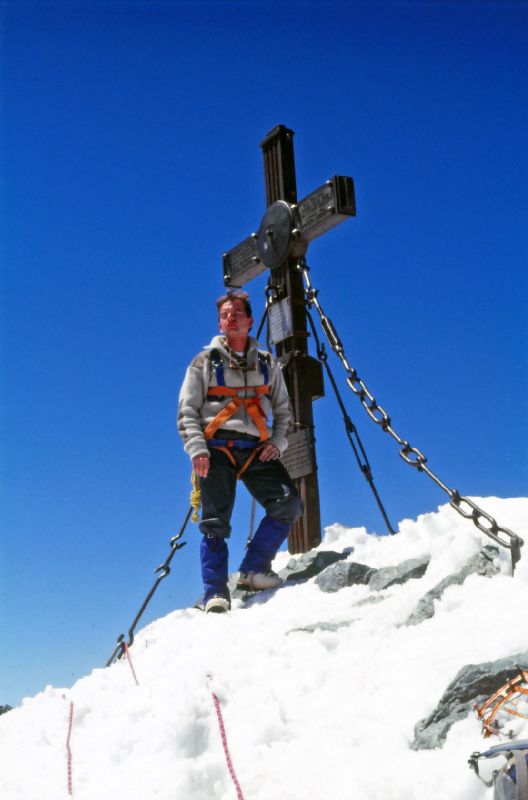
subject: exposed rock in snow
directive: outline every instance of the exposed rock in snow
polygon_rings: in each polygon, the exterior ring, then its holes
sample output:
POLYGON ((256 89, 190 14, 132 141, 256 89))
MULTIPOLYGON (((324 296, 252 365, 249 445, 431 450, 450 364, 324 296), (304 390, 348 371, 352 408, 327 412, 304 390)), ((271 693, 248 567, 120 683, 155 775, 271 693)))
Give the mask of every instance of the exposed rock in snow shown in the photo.
POLYGON ((349 561, 341 561, 324 569, 316 578, 315 582, 323 592, 336 592, 347 586, 351 586, 355 584, 366 584, 374 570, 367 565, 349 561))
MULTIPOLYGON (((515 671, 515 662, 528 667, 525 626, 522 621, 528 583, 528 553, 522 558, 512 579, 508 552, 499 552, 501 572, 490 579, 476 571, 459 584, 450 584, 435 602, 435 615, 423 625, 405 625, 416 604, 448 576, 458 575, 487 540, 448 505, 417 519, 400 522, 398 536, 374 536, 363 530, 332 526, 319 548, 296 559, 281 551, 273 567, 288 579, 280 589, 256 594, 244 602, 235 597, 229 615, 206 615, 194 609, 179 609, 139 630, 130 653, 138 684, 125 658, 106 669, 97 669, 68 688, 48 688, 0 718, 0 797, 4 800, 54 800, 67 796, 69 714, 74 703, 71 741, 73 796, 78 800, 96 800, 105 796, 135 800, 205 800, 232 800, 235 794, 212 694, 214 690, 222 710, 231 757, 245 797, 252 800, 267 800, 279 794, 289 799, 374 800, 388 793, 391 800, 486 800, 488 792, 467 767, 467 758, 483 745, 481 726, 471 706, 487 697, 515 671), (361 574, 363 580, 335 591, 321 591, 322 571, 334 564, 336 575, 361 574), (379 759, 380 742, 391 743, 379 759), (356 567, 346 559, 353 551, 356 567)), ((507 527, 523 532, 528 524, 528 500, 487 498, 481 504, 507 527)), ((528 738, 528 713, 515 735, 528 738)))
POLYGON ((447 688, 434 711, 415 726, 415 737, 411 745, 414 750, 431 749, 441 746, 445 740, 448 732, 453 724, 465 718, 475 705, 479 705, 495 692, 508 680, 518 674, 518 666, 528 666, 528 650, 495 661, 474 665, 470 664, 460 670, 447 688))
POLYGON ((287 581, 303 581, 314 577, 333 564, 348 557, 350 551, 338 552, 330 550, 313 550, 303 554, 298 558, 292 558, 288 563, 284 569, 279 572, 280 577, 287 581))
POLYGON ((406 625, 415 625, 420 623, 434 615, 434 603, 441 598, 447 587, 462 584, 470 574, 476 574, 488 577, 492 577, 500 572, 499 552, 497 547, 485 545, 480 552, 472 556, 460 570, 446 577, 420 599, 415 609, 406 621, 406 625))
POLYGON ((375 570, 370 577, 368 582, 369 588, 375 591, 381 591, 397 584, 402 584, 412 579, 417 579, 422 577, 426 571, 430 558, 422 558, 420 559, 409 559, 400 563, 396 566, 390 566, 375 570))

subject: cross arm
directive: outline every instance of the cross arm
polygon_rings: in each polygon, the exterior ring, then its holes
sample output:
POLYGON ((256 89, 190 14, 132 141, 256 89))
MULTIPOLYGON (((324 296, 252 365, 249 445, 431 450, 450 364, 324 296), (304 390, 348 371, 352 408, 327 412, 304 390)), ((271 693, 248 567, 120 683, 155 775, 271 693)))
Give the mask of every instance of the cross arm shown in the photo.
POLYGON ((342 176, 335 176, 295 205, 280 200, 270 205, 262 220, 258 233, 252 234, 235 247, 223 254, 224 282, 226 286, 240 287, 269 267, 276 268, 289 256, 299 256, 305 253, 310 242, 347 218, 356 214, 353 178, 342 176))

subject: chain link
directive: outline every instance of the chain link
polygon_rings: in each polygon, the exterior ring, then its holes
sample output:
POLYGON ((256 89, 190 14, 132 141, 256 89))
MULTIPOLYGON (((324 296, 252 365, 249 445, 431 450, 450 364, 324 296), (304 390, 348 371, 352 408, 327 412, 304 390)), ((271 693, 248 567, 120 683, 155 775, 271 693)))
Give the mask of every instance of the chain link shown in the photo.
POLYGON ((161 581, 169 575, 171 570, 170 563, 175 553, 187 544, 186 542, 179 543, 179 539, 183 536, 185 530, 193 511, 193 506, 190 506, 179 532, 170 539, 170 551, 164 563, 156 568, 154 572, 158 577, 147 596, 128 630, 129 638, 128 642, 125 642, 125 635, 121 633, 117 640, 117 644, 110 658, 106 664, 108 668, 115 660, 119 659, 125 654, 128 647, 131 647, 134 641, 134 632, 138 623, 156 590, 161 581))
POLYGON ((305 285, 305 299, 309 308, 314 307, 317 311, 330 346, 339 358, 346 372, 346 382, 353 393, 357 395, 369 417, 396 441, 400 448, 399 453, 404 462, 429 476, 450 498, 450 505, 465 518, 471 519, 477 528, 501 546, 510 550, 512 565, 512 573, 521 556, 521 547, 524 542, 516 533, 498 524, 495 519, 467 497, 462 497, 456 489, 450 489, 427 465, 427 458, 418 448, 414 447, 394 430, 390 417, 383 407, 379 405, 355 369, 351 367, 345 355, 343 345, 331 320, 324 312, 318 300, 318 290, 312 286, 306 261, 303 257, 298 263, 297 268, 302 273, 305 285))

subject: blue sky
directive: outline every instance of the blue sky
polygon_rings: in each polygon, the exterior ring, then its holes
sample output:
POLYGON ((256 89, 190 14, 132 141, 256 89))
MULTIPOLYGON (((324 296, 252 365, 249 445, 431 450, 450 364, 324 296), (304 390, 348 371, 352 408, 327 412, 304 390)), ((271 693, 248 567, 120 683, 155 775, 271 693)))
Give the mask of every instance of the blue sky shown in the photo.
MULTIPOLYGON (((223 289, 221 254, 257 228, 265 207, 260 140, 278 122, 294 129, 298 192, 303 197, 335 173, 354 176, 358 215, 312 244, 307 255, 321 302, 343 339, 348 359, 389 414, 397 431, 427 454, 430 466, 449 485, 470 496, 527 496, 527 158, 528 8, 525 2, 372 2, 345 3, 5 2, 1 5, 2 335, 2 499, 0 703, 15 704, 49 684, 66 685, 108 659, 118 634, 128 629, 187 510, 190 470, 175 430, 177 394, 188 361, 216 331, 214 300, 223 289)), ((346 441, 339 409, 329 391, 315 406, 323 525, 339 522, 383 533, 383 522, 346 441)), ((370 459, 377 487, 393 522, 438 508, 447 498, 431 481, 403 464, 393 441, 373 424, 342 381, 343 392, 370 459)), ((143 620, 147 621, 193 602, 200 593, 197 527, 193 526, 143 620)), ((250 504, 242 488, 234 517, 231 567, 236 568, 248 528, 250 504)), ((248 285, 260 318, 265 280, 261 277, 248 285)))

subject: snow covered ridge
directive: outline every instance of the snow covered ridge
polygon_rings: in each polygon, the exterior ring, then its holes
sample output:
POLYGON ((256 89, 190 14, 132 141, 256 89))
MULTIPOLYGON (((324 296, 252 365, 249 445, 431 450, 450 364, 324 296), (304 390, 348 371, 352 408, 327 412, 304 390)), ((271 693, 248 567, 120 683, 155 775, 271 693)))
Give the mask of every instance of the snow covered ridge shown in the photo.
MULTIPOLYGON (((212 693, 220 700, 231 756, 245 800, 351 800, 447 800, 490 800, 492 795, 466 765, 471 753, 497 741, 483 739, 480 724, 473 711, 451 726, 441 748, 412 750, 416 724, 430 715, 452 680, 465 665, 492 662, 527 650, 528 543, 512 580, 508 552, 500 552, 492 578, 472 572, 462 583, 447 586, 434 603, 433 615, 416 624, 405 624, 423 597, 450 575, 457 573, 491 541, 447 505, 432 513, 400 523, 398 536, 377 538, 360 529, 348 530, 337 524, 328 528, 319 552, 350 550, 344 563, 356 562, 378 570, 409 560, 429 561, 422 576, 376 590, 363 581, 332 592, 322 591, 315 578, 246 600, 235 600, 230 615, 207 615, 195 609, 175 611, 140 631, 130 652, 139 684, 135 683, 127 660, 95 671, 68 689, 50 687, 0 718, 0 796, 4 800, 58 800, 69 797, 66 748, 70 703, 75 707, 70 741, 73 797, 82 800, 175 800, 236 800, 237 793, 226 764, 212 693)), ((528 542, 528 499, 475 498, 477 503, 528 542)), ((528 739, 528 721, 519 723, 514 736, 528 739)), ((285 569, 291 556, 280 553, 273 568, 285 569)))

